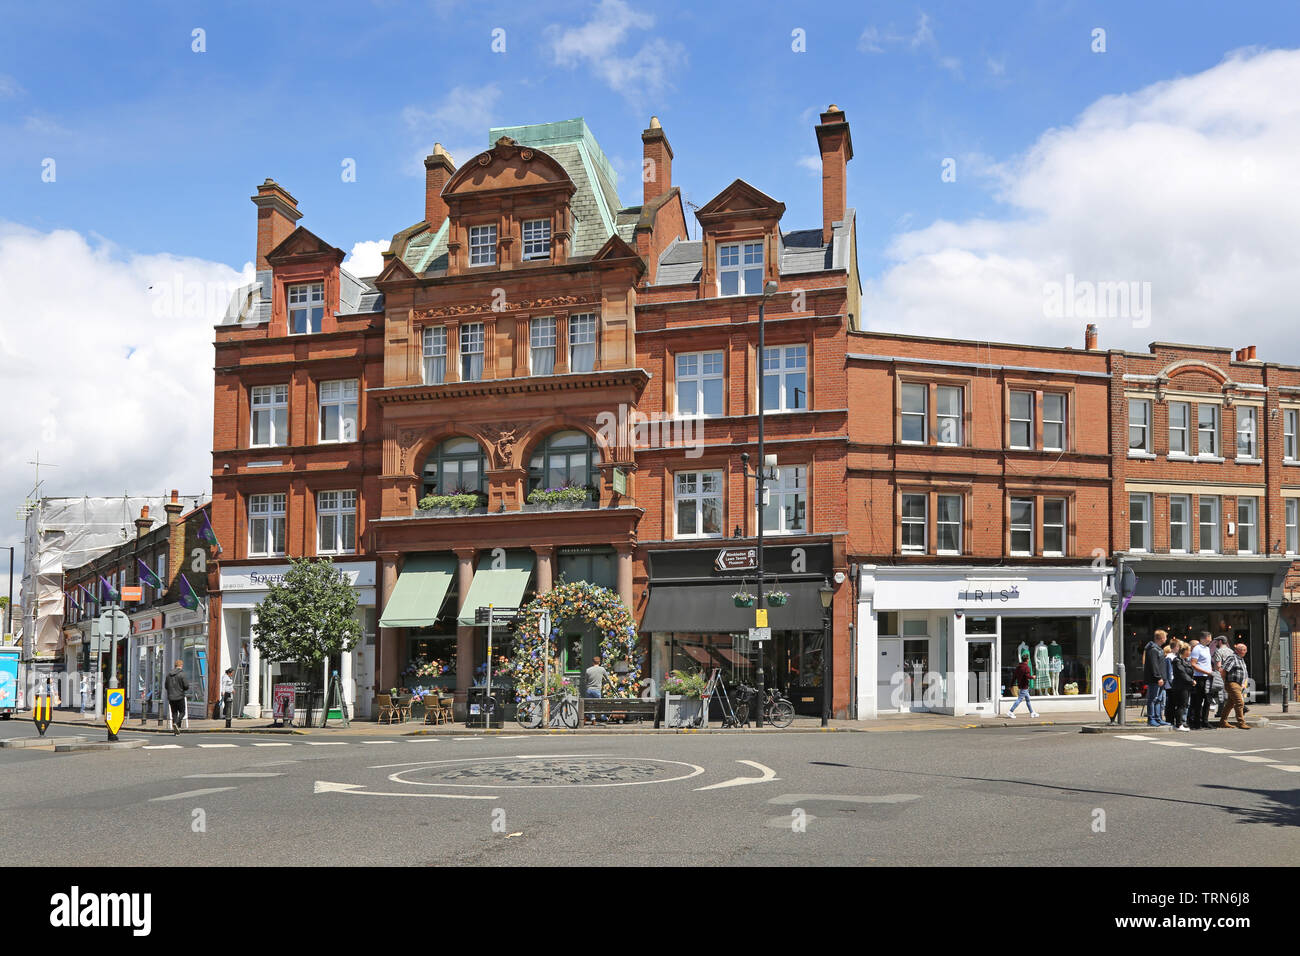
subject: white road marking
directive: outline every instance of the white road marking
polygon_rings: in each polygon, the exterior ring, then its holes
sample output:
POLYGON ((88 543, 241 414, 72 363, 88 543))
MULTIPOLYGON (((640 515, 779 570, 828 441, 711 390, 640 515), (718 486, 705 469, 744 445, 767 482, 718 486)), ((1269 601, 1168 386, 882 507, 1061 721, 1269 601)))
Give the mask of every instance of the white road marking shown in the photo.
POLYGON ((362 785, 333 783, 324 781, 315 781, 313 792, 317 794, 331 792, 345 793, 352 795, 367 795, 405 797, 418 797, 452 799, 485 800, 495 800, 500 798, 491 795, 444 794, 440 793, 418 792, 403 793, 367 791, 362 789, 362 785))
POLYGON ((1290 772, 1300 773, 1300 766, 1292 765, 1273 764, 1270 768, 1290 772))
POLYGON ((870 804, 882 803, 887 804, 901 803, 921 799, 921 795, 901 793, 872 796, 868 795, 814 794, 787 794, 767 800, 769 804, 790 805, 796 805, 814 802, 844 802, 870 804))
POLYGON ((239 745, 227 743, 219 743, 215 744, 197 744, 198 747, 207 749, 226 748, 235 748, 239 745))
POLYGON ((1194 748, 1199 751, 1216 754, 1233 754, 1238 752, 1226 748, 1212 747, 1198 747, 1194 748))
POLYGON ((200 796, 237 789, 234 787, 218 787, 195 790, 171 795, 152 798, 150 802, 167 801, 200 796))
POLYGON ((307 741, 306 744, 312 746, 344 745, 348 745, 348 742, 342 741, 307 741))
POLYGON ((389 740, 365 740, 361 743, 369 745, 389 745, 397 743, 399 741, 389 740))
POLYGON ((775 771, 770 768, 751 760, 739 760, 735 762, 747 765, 759 770, 762 776, 758 777, 739 777, 715 784, 694 789, 698 791, 712 790, 772 781, 777 780, 775 771))
POLYGON ((285 747, 292 746, 292 744, 283 742, 276 742, 272 743, 253 743, 252 746, 257 747, 285 747))
POLYGON ((1175 741, 1162 741, 1152 740, 1148 743, 1159 746, 1172 747, 1194 747, 1194 744, 1175 741))
POLYGON ((142 747, 141 749, 146 750, 182 749, 181 745, 173 744, 169 744, 165 745, 147 745, 142 747))
POLYGON ((1147 735, 1133 734, 1134 735, 1125 734, 1115 735, 1115 739, 1124 740, 1149 741, 1155 739, 1147 735))
POLYGON ((186 775, 184 779, 216 779, 239 778, 269 778, 285 775, 281 772, 233 772, 231 773, 221 773, 199 774, 186 775))
POLYGON ((1263 763, 1277 763, 1276 759, 1250 755, 1236 755, 1231 758, 1246 762, 1263 763))

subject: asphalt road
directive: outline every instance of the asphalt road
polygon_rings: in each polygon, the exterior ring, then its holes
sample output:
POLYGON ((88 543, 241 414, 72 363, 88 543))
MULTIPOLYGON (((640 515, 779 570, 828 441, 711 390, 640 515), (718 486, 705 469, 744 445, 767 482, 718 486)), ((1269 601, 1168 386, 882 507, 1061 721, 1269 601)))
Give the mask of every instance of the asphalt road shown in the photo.
MULTIPOLYGON (((511 735, 472 738, 374 736, 340 738, 258 735, 149 736, 151 750, 70 754, 0 749, 0 858, 4 863, 240 865, 501 865, 550 864, 1163 865, 1181 839, 1191 847, 1183 864, 1293 865, 1300 852, 1300 723, 1288 726, 1126 738, 1051 727, 877 734, 511 735)), ((22 736, 30 724, 0 723, 0 736, 22 736)))

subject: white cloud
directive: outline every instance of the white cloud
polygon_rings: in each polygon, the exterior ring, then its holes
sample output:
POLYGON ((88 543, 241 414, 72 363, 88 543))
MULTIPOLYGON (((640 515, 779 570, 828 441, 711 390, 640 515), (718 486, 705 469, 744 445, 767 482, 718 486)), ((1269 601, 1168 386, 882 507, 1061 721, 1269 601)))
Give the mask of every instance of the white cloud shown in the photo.
POLYGON ((16 97, 24 91, 15 78, 7 74, 0 74, 0 99, 16 97))
POLYGON ((1277 90, 1300 88, 1300 51, 1252 51, 1238 51, 1207 71, 1094 102, 1071 125, 1046 131, 1025 154, 979 170, 994 180, 996 197, 1009 207, 1009 217, 935 222, 925 228, 896 235, 886 252, 893 264, 865 287, 868 327, 936 335, 1079 346, 1087 318, 1047 318, 1044 304, 1046 285, 1067 281, 1151 283, 1150 326, 1130 318, 1098 316, 1103 346, 1139 348, 1156 339, 1236 347, 1255 343, 1266 360, 1300 363, 1295 341, 1294 263, 1300 195, 1295 185, 1294 157, 1300 153, 1300 112, 1277 90))
POLYGON ((989 74, 993 76, 1004 76, 1006 68, 1006 62, 1005 58, 998 60, 989 55, 986 59, 986 67, 989 74))
POLYGON ((819 176, 823 171, 822 161, 820 155, 814 154, 810 154, 800 157, 797 161, 797 165, 803 169, 819 176))
MULTIPOLYGON (((233 289, 253 278, 251 262, 241 273, 224 264, 177 256, 129 254, 69 230, 42 232, 0 222, 0 290, 6 307, 0 313, 0 396, 5 412, 5 441, 0 444, 0 502, 21 502, 31 489, 35 470, 25 463, 39 450, 41 459, 60 466, 41 471, 46 495, 162 494, 175 487, 185 494, 209 493, 213 390, 213 330, 233 289)), ((10 521, 2 543, 20 544, 21 524, 10 521)))
POLYGON ((636 11, 623 0, 599 0, 591 19, 580 26, 565 28, 553 25, 545 30, 555 62, 560 65, 572 68, 585 63, 612 89, 637 104, 659 99, 673 87, 673 79, 685 66, 687 58, 683 44, 651 36, 634 53, 623 52, 619 49, 633 31, 648 30, 656 23, 652 15, 636 11))
POLYGON ((858 49, 863 52, 875 54, 884 54, 887 47, 894 47, 914 53, 927 51, 938 66, 951 72, 958 78, 962 78, 962 65, 959 57, 941 55, 929 15, 921 10, 914 28, 909 32, 896 32, 892 24, 884 31, 873 25, 868 25, 859 36, 858 49))
POLYGON ((348 257, 343 261, 342 266, 355 276, 359 278, 369 278, 377 275, 382 271, 383 265, 382 253, 387 250, 391 240, 375 240, 373 241, 361 241, 354 244, 348 257))
POLYGON ((409 105, 402 110, 402 117, 408 128, 420 141, 418 152, 407 165, 407 171, 413 175, 424 175, 423 159, 431 153, 434 142, 463 144, 448 149, 456 162, 463 163, 486 148, 488 131, 493 124, 502 90, 494 82, 480 87, 457 86, 442 97, 432 109, 409 105))

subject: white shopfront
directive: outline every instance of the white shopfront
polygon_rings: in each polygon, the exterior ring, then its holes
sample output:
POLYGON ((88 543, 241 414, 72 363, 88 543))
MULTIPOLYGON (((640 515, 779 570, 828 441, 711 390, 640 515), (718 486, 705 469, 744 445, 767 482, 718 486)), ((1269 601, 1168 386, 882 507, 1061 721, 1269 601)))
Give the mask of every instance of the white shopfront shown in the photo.
POLYGON ((864 719, 892 713, 923 711, 957 715, 994 716, 1005 714, 1016 696, 1011 677, 1022 654, 1030 654, 1034 708, 1041 714, 1103 710, 1098 687, 1102 675, 1113 670, 1112 618, 1108 598, 1109 569, 1017 567, 893 567, 861 566, 857 635, 858 685, 856 689, 859 716, 864 719))
MULTIPOLYGON (((220 578, 222 608, 221 673, 228 667, 242 668, 246 690, 245 717, 271 716, 272 687, 280 676, 281 665, 263 662, 252 639, 258 606, 267 595, 271 585, 282 581, 289 564, 221 567, 220 578)), ((335 562, 334 566, 355 591, 358 605, 358 618, 362 625, 363 638, 350 654, 343 654, 339 669, 350 717, 368 718, 372 699, 375 628, 376 570, 374 562, 335 562), (357 687, 364 689, 358 696, 357 687)))

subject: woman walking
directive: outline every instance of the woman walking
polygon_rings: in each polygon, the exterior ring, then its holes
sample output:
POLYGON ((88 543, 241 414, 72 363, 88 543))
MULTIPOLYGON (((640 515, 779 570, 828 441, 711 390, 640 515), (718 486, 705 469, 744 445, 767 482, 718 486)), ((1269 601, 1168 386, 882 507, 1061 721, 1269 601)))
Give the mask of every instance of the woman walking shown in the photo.
POLYGON ((1173 722, 1175 731, 1189 731, 1188 715, 1191 693, 1195 685, 1196 674, 1190 659, 1190 644, 1180 642, 1176 657, 1172 660, 1173 682, 1173 722))

